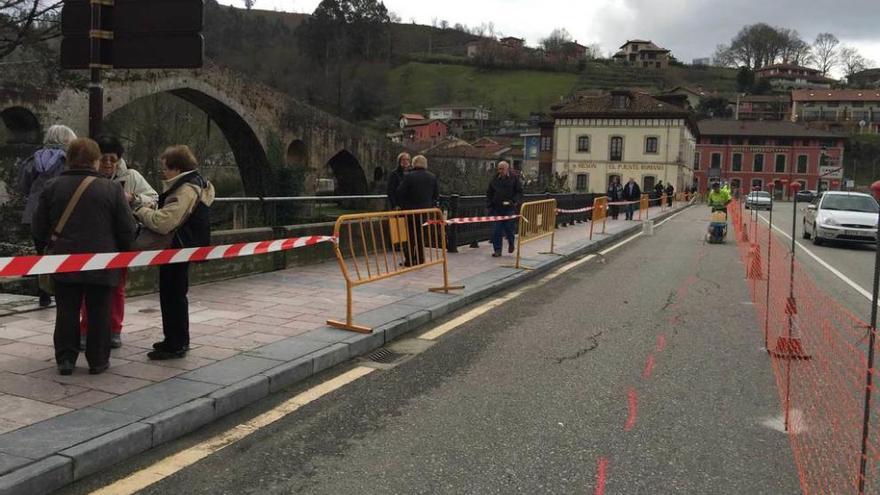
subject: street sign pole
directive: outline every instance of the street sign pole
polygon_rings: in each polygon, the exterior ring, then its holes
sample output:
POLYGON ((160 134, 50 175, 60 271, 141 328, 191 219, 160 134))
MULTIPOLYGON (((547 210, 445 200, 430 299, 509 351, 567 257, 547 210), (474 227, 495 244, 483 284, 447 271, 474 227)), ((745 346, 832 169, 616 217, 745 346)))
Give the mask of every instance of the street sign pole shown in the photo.
POLYGON ((102 30, 102 6, 113 6, 113 0, 90 0, 90 24, 89 39, 90 49, 89 66, 90 70, 89 97, 89 135, 94 139, 101 133, 103 122, 103 92, 102 69, 106 63, 102 56, 104 40, 112 39, 112 32, 102 30))

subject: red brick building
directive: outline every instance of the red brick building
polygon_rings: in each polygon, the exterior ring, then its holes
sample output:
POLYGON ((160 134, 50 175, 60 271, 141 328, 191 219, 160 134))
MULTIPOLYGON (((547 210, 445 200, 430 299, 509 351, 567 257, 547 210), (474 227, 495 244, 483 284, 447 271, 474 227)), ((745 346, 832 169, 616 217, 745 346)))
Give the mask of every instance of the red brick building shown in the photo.
POLYGON ((785 121, 742 121, 718 119, 699 121, 700 137, 694 162, 696 188, 702 192, 706 191, 710 181, 720 179, 731 184, 732 189, 748 190, 756 187, 767 191, 772 183, 778 197, 788 198, 788 183, 799 182, 804 190, 840 190, 844 179, 842 167, 846 136, 785 121))
POLYGON ((424 141, 441 139, 448 134, 448 126, 443 120, 429 119, 430 120, 412 121, 403 128, 404 138, 409 141, 424 141))

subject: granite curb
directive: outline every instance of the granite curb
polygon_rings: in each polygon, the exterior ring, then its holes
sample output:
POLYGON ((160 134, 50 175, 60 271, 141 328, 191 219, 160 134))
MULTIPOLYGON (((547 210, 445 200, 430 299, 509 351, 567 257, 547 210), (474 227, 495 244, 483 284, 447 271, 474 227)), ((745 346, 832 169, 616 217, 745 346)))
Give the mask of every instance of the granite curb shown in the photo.
MULTIPOLYGON (((547 273, 578 257, 597 251, 643 230, 640 222, 622 231, 594 241, 584 241, 563 246, 561 256, 541 256, 527 260, 530 270, 499 268, 466 279, 464 292, 448 295, 424 294, 358 315, 358 323, 375 326, 372 334, 355 334, 326 327, 264 346, 96 405, 5 434, 0 445, 0 495, 46 494, 152 448, 173 440, 332 367, 368 353, 421 326, 478 301, 547 273)), ((686 206, 659 214, 653 221, 662 220, 691 206, 686 206)))

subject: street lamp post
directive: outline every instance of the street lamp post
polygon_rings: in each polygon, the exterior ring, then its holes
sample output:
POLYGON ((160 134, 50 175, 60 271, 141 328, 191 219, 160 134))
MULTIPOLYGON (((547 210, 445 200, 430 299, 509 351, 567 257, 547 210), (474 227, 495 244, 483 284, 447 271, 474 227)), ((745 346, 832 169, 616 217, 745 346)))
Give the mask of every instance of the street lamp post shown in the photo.
MULTIPOLYGON (((880 289, 880 214, 878 214, 878 234, 876 250, 873 289, 869 343, 866 377, 865 400, 859 478, 859 495, 865 494, 867 459, 867 445, 870 423, 873 380, 878 310, 878 289, 880 289)), ((872 190, 876 199, 880 200, 880 181, 872 183, 872 190)))

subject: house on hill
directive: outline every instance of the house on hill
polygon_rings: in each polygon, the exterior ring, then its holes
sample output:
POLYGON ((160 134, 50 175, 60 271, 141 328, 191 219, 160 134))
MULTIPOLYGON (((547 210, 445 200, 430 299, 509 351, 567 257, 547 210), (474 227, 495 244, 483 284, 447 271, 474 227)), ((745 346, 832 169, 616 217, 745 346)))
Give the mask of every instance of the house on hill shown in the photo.
POLYGON ((880 89, 880 68, 875 68, 871 69, 867 69, 849 76, 847 81, 850 87, 868 89, 880 89))
POLYGON ((616 61, 630 65, 634 67, 645 68, 666 69, 669 65, 670 51, 659 46, 649 40, 637 40, 628 40, 613 57, 616 61))
POLYGON ((838 82, 833 79, 823 76, 819 70, 792 64, 773 64, 755 70, 755 78, 768 80, 772 88, 776 91, 781 91, 785 92, 793 90, 806 89, 830 89, 833 83, 838 82))

